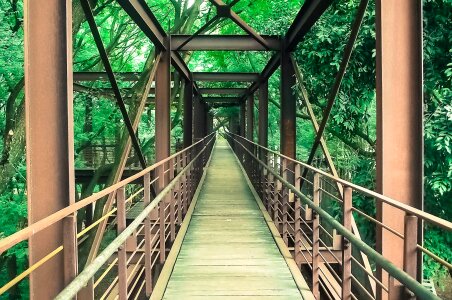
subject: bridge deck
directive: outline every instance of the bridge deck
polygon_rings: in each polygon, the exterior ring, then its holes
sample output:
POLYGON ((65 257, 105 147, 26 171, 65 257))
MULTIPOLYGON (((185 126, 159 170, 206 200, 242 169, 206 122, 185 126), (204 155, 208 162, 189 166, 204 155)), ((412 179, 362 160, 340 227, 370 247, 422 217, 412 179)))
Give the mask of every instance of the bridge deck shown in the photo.
POLYGON ((220 139, 213 151, 213 156, 198 198, 197 203, 164 295, 164 299, 228 299, 232 298, 249 299, 300 299, 301 295, 287 264, 276 243, 248 184, 235 158, 233 153, 224 140, 220 139))

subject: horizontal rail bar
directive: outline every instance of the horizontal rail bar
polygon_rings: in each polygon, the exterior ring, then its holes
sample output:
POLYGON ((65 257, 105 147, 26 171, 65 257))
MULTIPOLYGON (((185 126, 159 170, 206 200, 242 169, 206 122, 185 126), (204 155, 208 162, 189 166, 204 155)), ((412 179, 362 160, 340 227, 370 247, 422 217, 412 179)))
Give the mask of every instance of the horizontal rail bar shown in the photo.
MULTIPOLYGON (((388 274, 404 285, 417 296, 423 299, 441 299, 430 292, 430 290, 425 287, 420 283, 405 272, 396 266, 379 253, 372 248, 346 228, 332 216, 327 212, 317 205, 310 199, 299 191, 296 187, 287 181, 279 174, 266 165, 267 164, 255 156, 247 147, 237 140, 235 140, 243 149, 246 152, 257 162, 265 168, 271 173, 287 187, 293 191, 300 201, 307 205, 318 214, 323 220, 327 222, 352 244, 355 247, 361 251, 377 264, 383 268, 388 274)), ((325 175, 330 175, 313 167, 305 165, 318 173, 325 173, 325 175)), ((244 140, 259 146, 261 146, 241 137, 244 140)), ((398 202, 387 197, 390 202, 398 202)), ((289 158, 288 159, 297 163, 301 163, 289 158)), ((227 133, 229 136, 233 137, 233 134, 227 133)), ((378 196, 380 194, 372 192, 378 196)), ((348 182, 344 181, 346 186, 348 182)), ((428 216, 430 214, 424 214, 428 216)), ((442 221, 444 220, 437 218, 442 221)))
POLYGON ((176 185, 180 178, 189 170, 190 170, 195 161, 202 157, 204 153, 208 148, 208 145, 215 139, 211 138, 203 148, 165 188, 150 202, 129 226, 124 229, 93 261, 93 262, 84 269, 55 299, 63 300, 64 299, 71 299, 77 295, 77 294, 118 249, 126 240, 141 224, 144 220, 168 193, 169 194, 176 185))
POLYGON ((0 240, 0 254, 17 244, 29 238, 35 234, 43 230, 60 221, 65 217, 94 202, 141 177, 184 152, 185 152, 199 144, 213 135, 215 133, 211 133, 210 135, 188 147, 180 151, 165 159, 158 162, 136 174, 113 185, 101 191, 62 209, 35 223, 7 237, 0 240))
POLYGON ((240 138, 243 140, 269 152, 277 155, 290 161, 298 164, 317 173, 343 185, 350 187, 354 190, 376 199, 380 201, 402 210, 410 214, 417 216, 430 223, 438 226, 442 228, 447 230, 452 231, 452 222, 445 220, 410 206, 402 203, 396 200, 378 193, 365 188, 330 174, 305 163, 298 161, 277 152, 268 148, 262 146, 245 138, 232 133, 227 133, 240 138))

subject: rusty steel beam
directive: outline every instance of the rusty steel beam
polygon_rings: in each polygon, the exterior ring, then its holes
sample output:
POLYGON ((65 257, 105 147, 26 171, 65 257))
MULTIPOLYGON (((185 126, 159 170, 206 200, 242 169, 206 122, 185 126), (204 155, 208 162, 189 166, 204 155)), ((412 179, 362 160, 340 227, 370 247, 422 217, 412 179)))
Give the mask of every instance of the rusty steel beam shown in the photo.
POLYGON ((194 142, 198 141, 204 137, 205 127, 204 128, 205 122, 205 115, 206 105, 201 99, 198 95, 194 100, 194 125, 193 123, 194 129, 194 142))
POLYGON ((144 0, 117 0, 120 5, 137 25, 146 35, 158 49, 163 50, 167 49, 165 42, 166 34, 164 30, 154 15, 149 7, 144 0))
MULTIPOLYGON (((423 79, 422 0, 377 0, 376 5, 376 38, 377 42, 376 55, 377 68, 376 72, 377 114, 377 191, 382 194, 401 201, 405 204, 423 210, 423 79)), ((422 257, 414 252, 408 257, 403 257, 404 241, 386 231, 379 228, 377 232, 377 249, 383 256, 391 261, 400 268, 404 268, 404 261, 412 265, 407 267, 412 273, 414 268, 417 273, 418 280, 422 280, 422 257)), ((377 209, 377 220, 406 236, 411 232, 404 232, 404 215, 399 211, 386 204, 378 204, 377 209)), ((394 293, 391 297, 400 299, 408 297, 399 284, 395 283, 394 293)), ((377 273, 379 278, 386 282, 388 278, 387 273, 378 268, 377 273)), ((419 221, 417 243, 422 245, 422 225, 419 221)), ((381 290, 377 290, 377 296, 384 294, 381 290)))
POLYGON ((238 103, 240 102, 240 98, 238 97, 203 97, 202 99, 207 103, 238 103))
MULTIPOLYGON (((110 80, 106 72, 74 72, 73 75, 73 79, 75 82, 80 81, 106 81, 110 80)), ((140 76, 140 72, 114 72, 114 74, 118 81, 138 81, 140 76)))
MULTIPOLYGON (((334 83, 332 87, 328 96, 328 101, 323 113, 323 116, 312 147, 310 153, 307 164, 311 164, 314 158, 316 152, 319 145, 328 121, 333 106, 341 85, 343 79, 345 75, 346 71, 353 49, 355 43, 368 5, 369 0, 361 0, 359 5, 349 38, 345 47, 339 69, 336 75, 334 83)), ((305 178, 306 174, 306 170, 303 175, 305 178)), ((300 183, 303 184, 303 181, 300 183)))
MULTIPOLYGON (((57 211, 75 203, 74 172, 74 163, 72 61, 72 1, 51 0, 43 1, 26 0, 24 4, 25 72, 25 112, 28 219, 29 224, 33 224, 57 211)), ((72 261, 71 270, 75 272, 77 267, 75 242, 69 249, 68 239, 62 239, 65 233, 74 232, 75 228, 64 227, 64 223, 75 227, 74 222, 65 222, 61 221, 43 231, 32 236, 29 240, 29 265, 32 266, 64 243, 65 249, 30 274, 30 299, 52 299, 64 288, 66 282, 77 274, 67 274, 64 267, 68 267, 67 262, 72 261)), ((69 238, 75 239, 75 235, 69 238)))
POLYGON ((266 147, 268 146, 268 81, 264 81, 259 87, 259 92, 258 99, 259 103, 258 120, 258 142, 261 146, 266 147))
POLYGON ((246 94, 244 93, 248 90, 245 88, 200 88, 200 93, 203 95, 207 95, 211 94, 218 95, 239 95, 246 94))
POLYGON ((171 51, 171 60, 172 64, 182 77, 190 82, 191 82, 191 73, 188 67, 181 56, 176 52, 171 51))
POLYGON ((250 94, 252 95, 249 95, 247 100, 246 115, 246 138, 252 141, 253 141, 254 125, 254 94, 250 94))
POLYGON ((235 103, 215 103, 209 104, 209 107, 212 108, 218 108, 231 107, 235 107, 241 105, 241 104, 237 102, 235 103))
POLYGON ((284 155, 294 159, 296 158, 296 96, 295 96, 292 88, 295 84, 295 71, 291 61, 289 53, 283 53, 281 56, 281 81, 280 88, 281 92, 280 125, 280 152, 284 155))
POLYGON ((285 51, 293 51, 301 40, 325 11, 331 4, 334 0, 307 0, 301 8, 294 20, 292 24, 286 34, 285 39, 285 51))
POLYGON ((281 41, 279 36, 262 35, 262 37, 266 42, 268 49, 263 46, 252 37, 245 35, 200 35, 196 36, 184 35, 172 35, 171 38, 172 42, 171 49, 181 51, 269 51, 267 50, 278 51, 281 49, 281 41))
POLYGON ((192 82, 186 81, 184 88, 184 103, 183 126, 183 138, 184 148, 189 147, 193 142, 193 95, 194 97, 193 90, 193 86, 192 82))
POLYGON ((268 80, 274 73, 278 68, 280 65, 281 56, 280 52, 279 52, 274 55, 271 58, 259 76, 259 80, 255 82, 249 87, 242 100, 245 101, 246 97, 251 94, 256 92, 259 88, 260 85, 268 80))
POLYGON ((223 17, 231 19, 235 23, 243 30, 252 37, 266 49, 270 49, 265 39, 261 36, 233 11, 230 6, 226 4, 221 0, 209 0, 217 9, 217 14, 219 17, 223 17))
MULTIPOLYGON (((303 77, 296 61, 292 55, 291 59, 294 67, 299 89, 301 93, 301 99, 304 104, 315 131, 317 134, 319 126, 311 104, 309 98, 308 94, 303 83, 303 77)), ((355 276, 368 290, 373 295, 375 295, 375 283, 371 277, 362 270, 357 268, 354 272, 355 276)), ((320 144, 322 150, 331 174, 339 179, 339 176, 325 140, 321 137, 320 144)), ((372 268, 366 255, 356 249, 353 250, 353 255, 358 261, 371 275, 372 272, 372 268)), ((361 236, 354 218, 352 218, 352 231, 359 239, 361 236)), ((337 182, 336 185, 338 192, 341 197, 343 196, 343 188, 341 184, 337 182)))
POLYGON ((99 31, 95 22, 94 16, 88 0, 80 0, 81 4, 88 23, 97 47, 103 64, 115 96, 119 108, 125 124, 131 139, 133 147, 139 159, 141 165, 143 169, 146 168, 146 161, 141 151, 140 145, 131 121, 128 115, 127 109, 123 99, 109 60, 108 55, 102 41, 99 31))
POLYGON ((209 20, 200 28, 193 34, 186 37, 187 38, 176 45, 178 46, 171 49, 177 51, 181 50, 184 51, 183 49, 185 45, 189 43, 190 41, 204 32, 210 26, 216 21, 220 18, 218 17, 220 16, 216 15, 211 19, 209 20))
POLYGON ((246 103, 244 102, 242 102, 240 108, 240 124, 239 122, 240 130, 240 135, 243 137, 245 137, 246 119, 246 103))
POLYGON ((255 73, 233 72, 223 72, 219 73, 215 72, 193 72, 193 80, 198 81, 212 82, 216 81, 225 82, 255 82, 259 80, 259 73, 255 73))
MULTIPOLYGON (((170 155, 170 132, 171 130, 170 121, 171 88, 170 72, 171 60, 171 53, 168 49, 167 51, 162 51, 160 61, 156 75, 156 89, 155 120, 155 127, 157 128, 155 136, 155 143, 156 147, 155 151, 156 155, 156 162, 166 158, 170 155)), ((166 45, 169 46, 169 37, 166 40, 166 45)))
MULTIPOLYGON (((132 125, 135 131, 137 129, 139 124, 148 98, 149 91, 154 80, 155 74, 156 74, 160 59, 160 54, 157 54, 154 60, 154 64, 150 72, 142 95, 132 125)), ((132 144, 130 136, 129 136, 120 154, 114 174, 110 174, 112 177, 111 183, 115 183, 120 181, 125 168, 132 144)), ((103 238, 108 219, 105 219, 99 224, 88 256, 87 263, 88 264, 92 262, 96 256, 103 238)), ((103 211, 106 212, 110 211, 114 203, 116 193, 114 192, 108 195, 103 211)), ((92 282, 84 289, 84 293, 90 293, 92 289, 92 282)), ((122 135, 125 136, 126 132, 122 135)))

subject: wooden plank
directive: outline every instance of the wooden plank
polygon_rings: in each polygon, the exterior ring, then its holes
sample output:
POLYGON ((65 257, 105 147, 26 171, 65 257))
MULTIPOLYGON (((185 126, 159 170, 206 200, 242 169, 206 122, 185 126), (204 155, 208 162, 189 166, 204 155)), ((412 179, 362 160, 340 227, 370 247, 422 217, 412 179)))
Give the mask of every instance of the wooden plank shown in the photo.
POLYGON ((285 259, 281 253, 247 182, 231 150, 224 140, 219 139, 213 152, 211 161, 192 216, 164 295, 163 299, 208 299, 213 296, 217 299, 227 298, 254 299, 298 299, 302 298, 299 290, 285 259))

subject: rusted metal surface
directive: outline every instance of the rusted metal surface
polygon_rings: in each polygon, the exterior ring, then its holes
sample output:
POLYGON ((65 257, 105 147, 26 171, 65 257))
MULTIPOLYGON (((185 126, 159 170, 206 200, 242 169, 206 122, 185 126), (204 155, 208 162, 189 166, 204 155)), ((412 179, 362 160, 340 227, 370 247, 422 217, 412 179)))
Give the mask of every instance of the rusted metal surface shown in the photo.
POLYGON ((304 2, 304 3, 287 32, 285 38, 286 48, 285 50, 289 51, 293 51, 304 36, 311 28, 333 1, 331 0, 309 0, 304 2))
POLYGON ((169 49, 167 44, 165 40, 166 34, 164 30, 158 21, 145 1, 141 0, 118 0, 118 2, 121 6, 129 15, 139 27, 146 35, 158 49, 162 50, 169 49))
POLYGON ((369 0, 361 0, 351 31, 350 35, 344 50, 341 62, 332 87, 328 95, 328 101, 323 113, 322 119, 318 129, 316 135, 309 157, 306 164, 311 164, 313 160, 326 126, 335 101, 336 97, 338 93, 348 65, 353 49, 355 43, 366 11, 369 0))
POLYGON ((193 95, 194 97, 193 90, 193 83, 190 81, 186 81, 184 87, 184 103, 183 126, 183 137, 184 147, 187 147, 191 145, 193 141, 193 95))
POLYGON ((258 42, 253 37, 246 35, 196 35, 171 35, 172 43, 172 50, 185 51, 267 51, 269 50, 276 51, 280 49, 280 37, 278 36, 261 35, 268 47, 268 49, 258 42))
POLYGON ((253 140, 254 126, 254 95, 249 95, 247 100, 246 113, 246 135, 247 139, 252 140, 253 140))
MULTIPOLYGON (((273 182, 275 187, 274 202, 279 203, 278 195, 281 190, 285 188, 292 191, 296 199, 312 209, 314 215, 318 214, 322 221, 328 224, 335 230, 330 234, 334 248, 325 247, 319 254, 323 261, 319 274, 322 279, 319 283, 326 282, 326 277, 334 277, 338 279, 342 286, 338 285, 334 288, 338 297, 360 299, 359 292, 353 290, 359 286, 368 297, 373 298, 372 291, 367 291, 363 285, 356 285, 352 290, 352 282, 357 280, 352 273, 352 260, 357 267, 365 268, 359 262, 352 257, 352 247, 362 252, 378 266, 384 269, 394 280, 390 280, 390 284, 380 281, 370 274, 380 287, 385 291, 389 291, 391 299, 404 299, 398 296, 397 288, 393 283, 398 282, 413 295, 423 299, 439 299, 420 283, 415 278, 398 267, 368 245, 352 232, 352 212, 358 209, 353 206, 351 194, 356 193, 369 196, 377 203, 381 202, 390 205, 404 213, 422 218, 424 222, 439 225, 448 232, 452 231, 452 223, 448 222, 404 204, 377 193, 365 189, 301 162, 295 160, 259 145, 242 137, 227 133, 228 137, 255 188, 259 189, 261 185, 256 179, 253 169, 257 168, 257 164, 273 175, 273 182), (281 161, 284 167, 286 160, 308 169, 315 174, 321 175, 323 181, 328 179, 332 182, 338 182, 344 186, 344 197, 338 200, 339 205, 342 205, 342 212, 343 222, 338 222, 334 216, 330 214, 312 200, 311 195, 305 193, 284 178, 279 167, 274 164, 269 165, 257 157, 257 147, 267 152, 266 157, 274 156, 273 161, 281 161), (339 274, 331 265, 335 259, 339 263, 339 274), (342 243, 336 244, 338 233, 342 239, 342 243), (324 249, 331 254, 330 258, 325 256, 324 249), (342 251, 342 255, 338 255, 337 250, 342 251)), ((314 262, 307 257, 313 254, 311 246, 312 240, 305 236, 306 232, 302 231, 302 243, 305 248, 301 255, 307 264, 314 262)), ((415 242, 407 240, 405 250, 413 255, 415 242)), ((277 227, 281 223, 280 212, 271 215, 277 227)), ((318 240, 322 246, 326 244, 322 233, 318 240)), ((327 191, 321 186, 322 195, 327 191)), ((325 227, 320 224, 320 228, 325 232, 325 227)), ((285 231, 280 230, 281 238, 285 231)), ((278 205, 273 212, 279 210, 278 205)), ((334 286, 326 286, 327 290, 334 286)), ((312 197, 316 198, 315 193, 312 197)))
POLYGON ((240 135, 244 137, 245 136, 246 124, 246 104, 247 103, 243 102, 240 107, 240 135))
POLYGON ((132 122, 129 117, 128 113, 117 82, 113 72, 112 67, 107 54, 106 50, 104 46, 98 29, 88 0, 81 0, 81 4, 84 11, 85 16, 88 23, 96 45, 100 55, 101 60, 103 64, 115 96, 115 97, 126 127, 130 136, 135 152, 139 159, 141 165, 143 169, 146 168, 146 162, 141 150, 138 139, 135 134, 135 131, 133 127, 132 122))
POLYGON ((259 80, 259 73, 232 72, 193 72, 193 80, 198 81, 207 81, 214 82, 212 81, 225 82, 253 82, 259 80))
POLYGON ((217 9, 217 15, 221 17, 226 17, 230 19, 246 32, 247 34, 251 36, 260 44, 265 48, 269 50, 269 47, 266 40, 263 38, 252 28, 244 21, 232 10, 230 6, 226 4, 221 0, 209 0, 217 9))
POLYGON ((245 88, 200 88, 200 93, 203 95, 207 95, 211 94, 218 95, 241 95, 245 93, 247 89, 245 88))
POLYGON ((198 141, 200 139, 204 136, 205 126, 205 105, 199 96, 196 96, 194 100, 194 125, 193 123, 194 129, 194 141, 198 141))
MULTIPOLYGON (((25 114, 27 178, 28 222, 32 224, 75 202, 73 150, 74 141, 73 137, 72 46, 72 1, 51 0, 43 2, 27 0, 24 4, 25 76, 25 114), (53 176, 42 176, 49 173, 53 176)), ((63 254, 61 253, 30 275, 30 299, 51 299, 64 287, 65 275, 63 254), (53 274, 62 274, 54 278, 53 274), (54 279, 49 281, 50 276, 54 279)), ((29 241, 29 265, 34 264, 63 243, 63 222, 59 221, 45 231, 31 237, 29 241)), ((64 254, 72 256, 77 249, 66 249, 64 254)))
POLYGON ((268 146, 268 89, 268 81, 264 81, 260 86, 258 95, 259 99, 258 119, 258 143, 266 147, 268 146))
MULTIPOLYGON (((380 0, 376 2, 377 77, 377 191, 383 195, 401 200, 403 204, 423 210, 423 106, 422 9, 422 0, 402 0, 398 1, 380 0)), ((377 233, 377 249, 398 267, 403 268, 403 240, 381 228, 377 233)), ((377 219, 386 225, 400 232, 404 230, 404 213, 380 202, 377 207, 377 219)), ((384 282, 388 280, 388 276, 383 270, 378 269, 378 276, 384 282)), ((417 243, 422 244, 422 228, 418 232, 417 243)), ((402 293, 399 283, 395 282, 394 290, 399 292, 402 298, 402 293)), ((409 262, 414 264, 423 262, 420 258, 409 262)), ((422 270, 418 268, 418 280, 422 279, 422 270)), ((386 295, 379 290, 380 294, 386 295)))
POLYGON ((293 87, 296 83, 295 78, 295 71, 290 59, 290 54, 287 52, 283 52, 281 56, 281 81, 280 85, 281 93, 280 124, 280 149, 281 153, 291 158, 296 158, 296 97, 293 91, 293 87))

